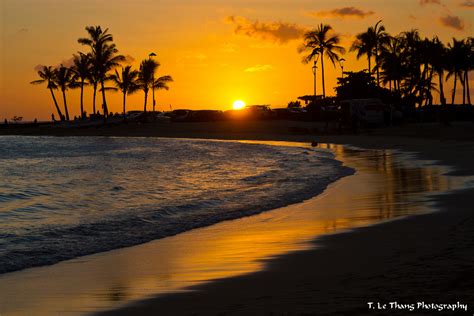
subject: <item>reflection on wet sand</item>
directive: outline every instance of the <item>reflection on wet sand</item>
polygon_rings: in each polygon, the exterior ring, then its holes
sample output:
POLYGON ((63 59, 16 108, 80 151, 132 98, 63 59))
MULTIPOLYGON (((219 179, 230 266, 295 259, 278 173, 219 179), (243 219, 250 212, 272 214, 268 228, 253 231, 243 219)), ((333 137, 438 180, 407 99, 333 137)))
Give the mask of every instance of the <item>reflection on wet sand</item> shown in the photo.
MULTIPOLYGON (((336 155, 336 159, 357 170, 354 176, 347 177, 333 184, 321 195, 305 202, 254 216, 226 222, 133 247, 80 258, 45 267, 12 273, 0 277, 0 315, 20 315, 81 314, 110 308, 155 294, 183 290, 187 287, 207 281, 251 272, 262 268, 264 260, 292 251, 307 249, 310 245, 309 241, 322 234, 373 224, 379 221, 428 211, 426 194, 460 188, 464 179, 444 176, 446 169, 436 165, 431 165, 410 158, 410 154, 378 150, 359 150, 337 145, 323 145, 318 148, 332 150, 336 155)), ((307 144, 290 144, 279 142, 278 145, 307 146, 307 144)))

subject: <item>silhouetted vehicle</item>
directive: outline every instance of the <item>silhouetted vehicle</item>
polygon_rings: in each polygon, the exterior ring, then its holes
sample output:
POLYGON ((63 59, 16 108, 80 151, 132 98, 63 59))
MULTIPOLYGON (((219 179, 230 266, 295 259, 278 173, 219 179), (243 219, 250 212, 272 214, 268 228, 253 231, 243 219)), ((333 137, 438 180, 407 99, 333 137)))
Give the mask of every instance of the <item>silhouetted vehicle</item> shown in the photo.
POLYGON ((300 108, 275 108, 277 109, 272 109, 275 119, 294 120, 300 120, 304 119, 307 112, 306 109, 300 108))
MULTIPOLYGON (((135 111, 128 111, 127 114, 126 118, 128 121, 149 122, 168 122, 170 121, 170 117, 166 116, 164 113, 160 112, 146 112, 134 110, 135 111)), ((118 115, 121 117, 123 116, 118 115)))
POLYGON ((179 109, 169 112, 165 113, 165 115, 169 117, 172 122, 182 122, 187 121, 192 111, 191 110, 183 109, 179 109))
POLYGON ((220 121, 224 119, 224 116, 223 111, 213 110, 199 110, 197 111, 190 111, 188 115, 186 120, 188 121, 197 122, 220 121))
POLYGON ((348 100, 344 100, 340 102, 342 124, 348 126, 356 127, 360 125, 368 126, 371 125, 380 125, 384 123, 384 112, 386 107, 381 100, 377 99, 350 99, 348 100))
POLYGON ((128 111, 126 117, 127 119, 132 121, 135 120, 139 119, 140 117, 143 113, 143 111, 140 111, 134 110, 132 111, 128 111))

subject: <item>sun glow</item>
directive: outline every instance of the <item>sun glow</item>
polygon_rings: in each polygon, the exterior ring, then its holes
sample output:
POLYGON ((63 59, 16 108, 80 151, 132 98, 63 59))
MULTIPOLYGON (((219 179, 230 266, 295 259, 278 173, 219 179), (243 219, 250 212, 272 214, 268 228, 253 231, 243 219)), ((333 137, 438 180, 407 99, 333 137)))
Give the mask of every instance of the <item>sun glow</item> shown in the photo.
POLYGON ((239 110, 244 108, 246 104, 245 103, 245 102, 241 100, 237 100, 235 101, 234 101, 233 105, 233 109, 235 110, 239 110))

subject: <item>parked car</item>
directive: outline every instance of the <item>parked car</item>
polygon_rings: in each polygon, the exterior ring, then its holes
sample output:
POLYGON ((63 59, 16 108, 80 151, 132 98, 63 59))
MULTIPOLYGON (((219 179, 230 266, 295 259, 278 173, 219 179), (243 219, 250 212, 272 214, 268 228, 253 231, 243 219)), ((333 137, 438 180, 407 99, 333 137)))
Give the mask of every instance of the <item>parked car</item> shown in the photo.
POLYGON ((218 110, 198 110, 196 111, 192 111, 189 113, 188 120, 194 122, 202 122, 215 121, 219 121, 223 120, 223 112, 218 110))
POLYGON ((350 99, 341 101, 340 104, 342 119, 343 123, 351 126, 355 124, 359 124, 367 126, 370 125, 382 125, 384 122, 384 113, 387 106, 383 104, 381 100, 373 98, 374 99, 350 99))
POLYGON ((169 112, 165 113, 165 115, 169 117, 173 122, 180 122, 187 121, 189 118, 190 114, 192 111, 191 110, 183 109, 179 109, 169 112))

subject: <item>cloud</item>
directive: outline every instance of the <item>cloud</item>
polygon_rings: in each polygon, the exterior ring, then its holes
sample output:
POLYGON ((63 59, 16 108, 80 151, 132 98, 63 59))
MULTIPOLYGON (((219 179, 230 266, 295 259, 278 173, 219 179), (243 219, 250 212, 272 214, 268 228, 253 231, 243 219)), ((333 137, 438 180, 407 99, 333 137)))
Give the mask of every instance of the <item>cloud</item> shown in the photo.
POLYGON ((467 8, 474 8, 474 0, 467 0, 460 4, 460 6, 467 8))
POLYGON ((437 5, 442 5, 441 1, 439 0, 419 0, 419 4, 423 6, 424 5, 434 4, 437 5))
POLYGON ((376 12, 372 11, 365 11, 361 9, 354 7, 344 7, 326 11, 318 11, 310 12, 309 15, 314 16, 320 17, 339 18, 349 18, 353 17, 358 18, 364 18, 368 16, 372 15, 376 12))
POLYGON ((124 63, 130 65, 135 61, 135 58, 132 56, 127 54, 126 56, 125 54, 125 59, 124 63))
POLYGON ((34 69, 36 72, 37 72, 43 69, 44 65, 39 64, 35 66, 34 69))
POLYGON ((301 38, 306 31, 306 29, 296 24, 281 22, 268 22, 250 21, 244 17, 236 16, 230 16, 226 18, 226 22, 235 26, 234 33, 275 42, 280 44, 284 44, 292 40, 301 38))
POLYGON ((55 68, 59 68, 61 65, 66 67, 70 67, 74 65, 74 57, 71 57, 67 59, 63 59, 58 65, 57 64, 55 68))
POLYGON ((465 24, 458 16, 450 15, 449 14, 440 18, 440 20, 441 24, 447 27, 453 28, 460 31, 464 30, 465 26, 465 24))
POLYGON ((267 64, 263 65, 256 65, 245 69, 245 72, 259 72, 271 70, 273 67, 270 65, 267 64))

